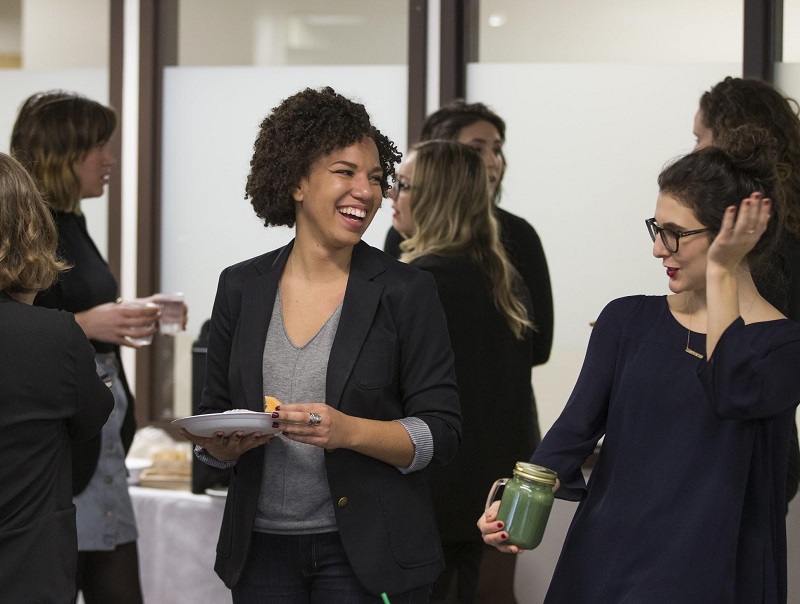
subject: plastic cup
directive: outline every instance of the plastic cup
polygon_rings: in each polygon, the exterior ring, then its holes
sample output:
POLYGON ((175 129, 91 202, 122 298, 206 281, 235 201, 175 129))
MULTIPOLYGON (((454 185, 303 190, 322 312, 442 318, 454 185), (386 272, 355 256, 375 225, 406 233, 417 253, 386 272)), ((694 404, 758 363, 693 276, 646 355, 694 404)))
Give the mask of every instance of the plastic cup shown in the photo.
MULTIPOLYGON (((153 335, 151 332, 150 334, 139 336, 126 336, 126 340, 134 344, 141 346, 152 345, 153 335)), ((158 304, 151 302, 147 302, 134 300, 123 302, 123 306, 130 308, 159 308, 158 304)), ((136 331, 146 332, 152 329, 156 325, 152 323, 145 326, 130 328, 136 331)))
POLYGON ((159 325, 159 332, 164 335, 173 336, 182 330, 184 311, 184 297, 182 293, 175 293, 173 294, 161 294, 154 297, 154 301, 161 306, 161 317, 159 325))

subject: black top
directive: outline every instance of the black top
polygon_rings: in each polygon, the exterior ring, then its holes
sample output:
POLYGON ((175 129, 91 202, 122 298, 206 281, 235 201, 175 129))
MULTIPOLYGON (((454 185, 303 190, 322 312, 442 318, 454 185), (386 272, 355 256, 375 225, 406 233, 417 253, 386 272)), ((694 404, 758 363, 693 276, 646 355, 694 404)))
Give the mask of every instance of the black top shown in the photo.
MULTIPOLYGON (((58 231, 58 255, 73 267, 61 275, 56 285, 37 295, 35 305, 64 310, 74 313, 82 312, 104 303, 115 301, 118 295, 118 287, 117 282, 108 265, 100 254, 87 230, 85 217, 74 213, 54 212, 54 217, 58 231)), ((97 353, 113 352, 118 348, 113 344, 91 340, 97 353)))
MULTIPOLYGON (((532 318, 537 330, 533 335, 533 365, 539 365, 548 361, 552 347, 554 316, 551 283, 546 259, 540 238, 533 227, 524 219, 495 206, 494 210, 495 216, 498 221, 501 240, 509 260, 519 273, 530 294, 533 312, 532 318)), ((396 258, 400 257, 401 251, 399 246, 403 239, 402 235, 392 227, 387 233, 383 250, 396 258)))
POLYGON ((96 373, 93 350, 71 314, 31 306, 17 301, 0 290, 0 457, 0 598, 5 602, 67 602, 74 593, 77 558, 76 522, 71 489, 70 441, 91 438, 99 433, 113 406, 113 396, 96 373))
MULTIPOLYGON (((38 293, 34 305, 77 313, 85 311, 104 303, 116 301, 118 294, 117 281, 89 235, 84 216, 72 213, 54 212, 53 216, 58 230, 58 255, 73 267, 61 274, 57 283, 47 290, 38 293)), ((96 466, 100 450, 100 435, 93 439, 73 448, 73 487, 75 494, 81 492, 89 482, 96 466)), ((120 371, 119 375, 128 399, 128 407, 121 431, 122 442, 127 453, 136 428, 133 397, 130 392, 119 356, 119 346, 109 343, 90 340, 97 353, 116 353, 120 371)))
MULTIPOLYGON (((687 330, 674 319, 664 297, 634 296, 613 301, 603 311, 593 328, 583 368, 565 409, 532 457, 532 462, 555 470, 563 484, 555 496, 581 501, 571 525, 548 592, 547 602, 731 602, 785 602, 787 597, 785 503, 786 466, 792 424, 800 390, 800 325, 785 319, 746 325, 738 318, 723 334, 709 363, 685 353, 687 330), (581 468, 602 435, 605 440, 587 486, 581 468)), ((705 336, 691 332, 691 348, 703 351, 705 336)))
POLYGON ((533 338, 530 333, 521 341, 516 338, 493 300, 489 281, 483 268, 468 257, 447 257, 430 255, 413 260, 412 265, 434 275, 446 318, 455 360, 456 375, 459 388, 462 418, 462 442, 454 461, 447 466, 431 468, 429 474, 440 533, 444 542, 482 541, 475 522, 482 509, 493 481, 502 476, 509 476, 516 463, 528 458, 539 442, 539 427, 532 387, 530 358, 533 338))

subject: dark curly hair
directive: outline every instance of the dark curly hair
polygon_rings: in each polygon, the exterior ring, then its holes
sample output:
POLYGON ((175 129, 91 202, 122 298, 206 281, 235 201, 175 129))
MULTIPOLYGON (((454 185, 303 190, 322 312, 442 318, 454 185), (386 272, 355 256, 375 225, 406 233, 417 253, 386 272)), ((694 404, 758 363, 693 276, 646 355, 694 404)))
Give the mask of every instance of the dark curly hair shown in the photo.
POLYGON ((664 169, 658 177, 658 185, 661 192, 672 196, 693 211, 699 222, 710 229, 708 235, 711 240, 719 233, 725 211, 731 204, 738 208, 742 201, 755 191, 772 200, 771 217, 767 230, 747 257, 751 268, 761 269, 760 264, 773 250, 783 226, 783 200, 774 193, 780 187, 781 175, 776 164, 777 155, 774 139, 766 129, 751 125, 746 125, 720 133, 719 145, 700 149, 679 159, 664 169))
POLYGON ((699 102, 704 126, 710 129, 716 145, 722 133, 746 124, 752 124, 768 130, 775 140, 778 162, 788 170, 788 177, 777 192, 783 199, 785 214, 785 227, 796 239, 800 239, 800 120, 798 116, 798 103, 793 99, 784 96, 769 84, 760 80, 727 77, 702 95, 699 102))
POLYGON ((249 198, 256 213, 266 226, 293 226, 296 220, 295 203, 292 193, 302 179, 309 176, 313 164, 322 156, 357 143, 366 138, 372 139, 376 144, 383 173, 381 179, 381 191, 385 197, 395 173, 395 165, 402 158, 394 143, 373 126, 365 107, 337 93, 330 86, 317 90, 308 88, 282 101, 261 123, 250 164, 251 169, 247 179, 245 199, 249 198))

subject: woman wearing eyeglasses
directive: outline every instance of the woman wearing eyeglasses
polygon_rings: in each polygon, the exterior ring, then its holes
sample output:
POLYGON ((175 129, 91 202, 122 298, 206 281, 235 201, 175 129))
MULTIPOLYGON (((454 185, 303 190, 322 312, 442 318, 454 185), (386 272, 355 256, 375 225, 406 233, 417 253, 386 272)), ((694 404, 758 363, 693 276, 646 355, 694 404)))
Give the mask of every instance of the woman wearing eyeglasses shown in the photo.
POLYGON ((486 569, 481 567, 487 548, 505 562, 509 559, 484 544, 474 522, 475 512, 483 508, 486 492, 498 475, 528 455, 538 443, 538 433, 533 432, 535 409, 530 385, 534 327, 527 290, 504 252, 487 189, 486 171, 479 155, 468 146, 452 141, 434 140, 418 144, 400 166, 397 181, 401 185, 393 199, 401 216, 410 218, 411 237, 401 244, 401 259, 433 275, 445 313, 453 351, 461 406, 463 433, 460 449, 451 464, 428 471, 446 567, 433 589, 432 602, 460 602, 488 601, 499 604, 509 601, 498 592, 493 599, 476 595, 486 569))
MULTIPOLYGON (((530 298, 531 318, 536 327, 530 334, 532 342, 531 367, 546 363, 550 355, 553 338, 554 314, 549 270, 542 243, 535 229, 526 220, 503 209, 499 204, 503 179, 507 166, 503 148, 505 143, 506 125, 503 119, 483 103, 466 103, 460 98, 445 105, 427 117, 420 136, 420 141, 437 140, 451 140, 470 146, 479 154, 485 168, 492 213, 498 224, 500 240, 507 258, 519 274, 530 298)), ((478 599, 496 604, 515 603, 514 592, 515 559, 500 555, 491 548, 485 548, 481 560, 478 588, 478 599)), ((409 182, 405 173, 411 159, 410 153, 398 170, 393 196, 395 213, 392 227, 387 234, 383 250, 399 258, 401 241, 412 235, 410 215, 400 195, 409 182)), ((529 423, 520 427, 527 435, 513 444, 524 448, 532 437, 535 446, 541 439, 533 389, 529 378, 526 396, 521 398, 520 407, 513 410, 505 419, 510 425, 520 414, 529 416, 529 423)), ((469 539, 478 537, 473 527, 469 539)), ((453 537, 464 538, 462 533, 453 537)))
MULTIPOLYGON (((786 602, 785 483, 790 434, 800 388, 800 325, 788 320, 759 294, 750 273, 767 257, 781 228, 783 184, 776 175, 775 154, 767 132, 746 126, 726 134, 720 148, 703 149, 679 159, 661 173, 654 217, 647 224, 655 255, 665 269, 671 296, 632 296, 612 301, 602 312, 593 330, 582 371, 564 410, 530 461, 557 471, 556 497, 581 502, 573 519, 547 595, 546 602, 786 602), (580 468, 602 436, 604 445, 587 485, 580 468)), ((478 521, 486 543, 516 554, 519 548, 504 544, 507 536, 494 503, 478 521)))

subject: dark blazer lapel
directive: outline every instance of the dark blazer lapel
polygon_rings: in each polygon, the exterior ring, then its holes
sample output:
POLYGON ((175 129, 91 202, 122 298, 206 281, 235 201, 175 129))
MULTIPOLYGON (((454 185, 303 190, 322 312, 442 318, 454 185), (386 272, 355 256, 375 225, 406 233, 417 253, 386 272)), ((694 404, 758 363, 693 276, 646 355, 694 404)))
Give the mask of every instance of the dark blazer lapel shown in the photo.
POLYGON ((380 260, 377 252, 361 241, 355 246, 339 324, 330 355, 327 372, 326 387, 326 404, 338 408, 344 387, 357 359, 362 346, 368 334, 381 298, 383 285, 372 280, 375 276, 385 271, 385 267, 380 260))
POLYGON ((264 407, 263 376, 263 353, 272 312, 276 297, 280 279, 293 243, 293 241, 279 252, 272 262, 269 258, 264 258, 255 264, 258 276, 246 281, 242 285, 241 310, 239 325, 245 327, 238 332, 239 345, 233 348, 239 356, 242 384, 248 410, 263 411, 264 407))

